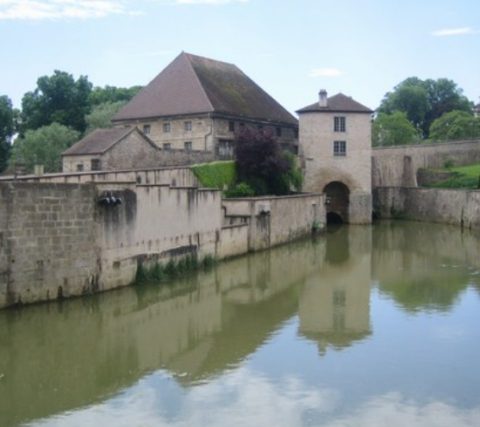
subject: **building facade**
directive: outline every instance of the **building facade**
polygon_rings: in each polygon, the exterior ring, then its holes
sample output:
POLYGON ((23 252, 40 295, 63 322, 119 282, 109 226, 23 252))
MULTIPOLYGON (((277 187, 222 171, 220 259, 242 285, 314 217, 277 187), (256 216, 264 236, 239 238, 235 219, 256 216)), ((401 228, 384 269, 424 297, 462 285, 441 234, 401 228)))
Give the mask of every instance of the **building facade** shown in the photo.
POLYGON ((233 154, 233 144, 236 134, 245 128, 270 130, 282 146, 297 152, 298 142, 298 120, 234 65, 181 52, 181 54, 144 88, 123 108, 116 115, 112 121, 116 126, 131 125, 136 126, 160 148, 167 150, 172 149, 208 151, 214 153, 216 158, 231 158, 233 154))
POLYGON ((372 211, 371 180, 371 117, 372 111, 368 108, 341 93, 331 97, 327 97, 327 91, 321 90, 319 96, 319 101, 296 112, 300 115, 300 127, 299 148, 305 170, 304 191, 321 192, 327 193, 327 220, 362 224, 371 222, 372 211))

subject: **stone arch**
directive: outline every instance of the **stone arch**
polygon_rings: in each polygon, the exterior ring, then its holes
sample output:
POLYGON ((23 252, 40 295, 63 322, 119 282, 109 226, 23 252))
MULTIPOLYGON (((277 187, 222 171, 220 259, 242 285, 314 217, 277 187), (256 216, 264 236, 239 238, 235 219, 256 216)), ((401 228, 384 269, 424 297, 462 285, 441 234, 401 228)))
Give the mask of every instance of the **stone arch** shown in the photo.
POLYGON ((342 223, 340 222, 349 223, 349 218, 350 188, 341 181, 331 181, 322 189, 326 196, 326 205, 327 223, 342 223))

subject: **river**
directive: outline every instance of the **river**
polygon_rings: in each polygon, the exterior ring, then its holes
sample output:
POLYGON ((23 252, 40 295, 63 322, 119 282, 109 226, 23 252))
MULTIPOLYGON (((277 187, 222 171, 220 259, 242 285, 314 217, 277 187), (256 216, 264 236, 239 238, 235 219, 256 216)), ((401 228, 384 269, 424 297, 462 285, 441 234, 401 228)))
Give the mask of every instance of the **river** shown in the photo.
POLYGON ((223 262, 213 268, 167 284, 145 284, 80 299, 0 311, 0 427, 31 426, 39 427, 76 426, 285 426, 366 427, 467 426, 480 425, 480 237, 455 227, 411 222, 382 222, 373 226, 339 227, 315 238, 223 262))

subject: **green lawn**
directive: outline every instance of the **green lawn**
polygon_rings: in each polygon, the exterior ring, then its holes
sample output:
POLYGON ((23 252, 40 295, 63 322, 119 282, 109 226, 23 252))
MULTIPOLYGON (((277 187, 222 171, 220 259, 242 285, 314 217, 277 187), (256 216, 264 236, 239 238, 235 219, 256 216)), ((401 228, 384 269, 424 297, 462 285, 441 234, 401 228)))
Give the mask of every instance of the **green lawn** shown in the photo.
POLYGON ((449 172, 453 174, 453 176, 447 180, 436 183, 431 187, 438 188, 456 188, 475 189, 480 188, 480 164, 473 164, 471 165, 447 168, 441 169, 442 172, 449 172))
POLYGON ((223 190, 226 188, 230 188, 234 185, 236 177, 235 161, 219 161, 206 164, 194 165, 192 168, 193 172, 200 182, 203 187, 212 188, 216 188, 223 190))

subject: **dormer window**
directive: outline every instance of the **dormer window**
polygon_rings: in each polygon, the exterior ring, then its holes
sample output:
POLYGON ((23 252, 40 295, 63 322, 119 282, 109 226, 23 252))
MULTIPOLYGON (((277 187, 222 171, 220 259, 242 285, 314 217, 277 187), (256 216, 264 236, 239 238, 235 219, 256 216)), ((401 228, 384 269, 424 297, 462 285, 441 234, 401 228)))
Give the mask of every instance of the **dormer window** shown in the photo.
POLYGON ((334 119, 334 131, 337 132, 345 132, 346 130, 346 118, 343 116, 335 116, 334 119))

